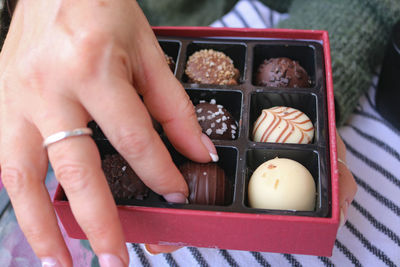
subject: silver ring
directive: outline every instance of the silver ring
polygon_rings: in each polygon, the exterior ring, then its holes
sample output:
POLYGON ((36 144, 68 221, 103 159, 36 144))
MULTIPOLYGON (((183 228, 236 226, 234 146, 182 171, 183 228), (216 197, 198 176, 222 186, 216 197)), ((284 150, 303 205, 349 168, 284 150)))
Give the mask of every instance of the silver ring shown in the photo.
POLYGON ((347 167, 348 169, 348 166, 346 162, 339 158, 337 158, 337 161, 341 163, 347 167))
POLYGON ((50 145, 70 137, 73 137, 87 135, 92 135, 93 131, 89 128, 85 127, 83 128, 79 128, 69 131, 61 131, 53 134, 44 139, 43 145, 45 148, 49 146, 50 145))

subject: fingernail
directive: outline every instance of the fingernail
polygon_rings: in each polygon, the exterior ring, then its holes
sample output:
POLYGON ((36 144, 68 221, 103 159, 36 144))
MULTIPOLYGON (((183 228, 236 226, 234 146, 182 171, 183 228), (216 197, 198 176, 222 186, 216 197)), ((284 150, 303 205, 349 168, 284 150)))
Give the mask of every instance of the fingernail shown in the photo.
POLYGON ((208 136, 203 133, 202 132, 201 139, 202 142, 209 152, 209 154, 213 162, 217 162, 219 159, 216 149, 214 145, 208 136))
POLYGON ((145 251, 151 256, 154 256, 159 254, 161 253, 152 251, 150 247, 146 244, 143 246, 145 247, 145 251))
POLYGON ((45 258, 41 258, 41 261, 42 267, 61 267, 61 264, 54 258, 47 257, 45 258))
POLYGON ((346 199, 343 203, 341 207, 340 208, 340 223, 339 227, 342 228, 345 223, 347 219, 347 215, 346 217, 348 210, 348 208, 350 204, 348 200, 346 199))
POLYGON ((119 257, 112 254, 100 254, 98 257, 100 266, 103 267, 123 267, 124 265, 122 261, 119 257))
POLYGON ((345 224, 346 220, 345 215, 343 209, 340 209, 340 221, 339 228, 342 228, 345 224))
POLYGON ((168 202, 173 203, 183 203, 187 204, 189 203, 188 200, 184 194, 180 193, 168 193, 170 194, 163 195, 164 199, 168 202))

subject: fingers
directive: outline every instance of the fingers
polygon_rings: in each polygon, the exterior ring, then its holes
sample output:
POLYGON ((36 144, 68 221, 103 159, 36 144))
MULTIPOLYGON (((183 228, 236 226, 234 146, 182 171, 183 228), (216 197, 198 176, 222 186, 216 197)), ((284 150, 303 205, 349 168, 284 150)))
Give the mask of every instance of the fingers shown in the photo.
POLYGON ((2 180, 7 190, 20 226, 26 237, 37 256, 41 259, 43 263, 59 263, 63 266, 72 266, 72 260, 61 234, 50 198, 44 183, 48 162, 46 154, 42 147, 42 139, 38 131, 31 125, 26 122, 21 118, 6 121, 7 130, 3 138, 1 145, 2 180))
POLYGON ((178 246, 166 245, 165 245, 163 245, 145 244, 145 248, 149 254, 150 253, 152 255, 156 255, 162 253, 171 253, 183 247, 178 246))
POLYGON ((347 219, 348 208, 353 200, 355 195, 357 191, 357 185, 353 176, 347 165, 346 158, 346 149, 344 144, 341 138, 337 132, 337 142, 338 158, 339 180, 339 189, 340 195, 339 193, 340 213, 340 226, 344 225, 347 219))
POLYGON ((188 191, 187 185, 182 176, 174 164, 168 151, 161 140, 159 136, 152 127, 152 123, 145 107, 134 89, 129 83, 122 79, 115 79, 111 82, 103 82, 101 86, 91 87, 86 90, 90 97, 83 97, 81 100, 86 108, 92 115, 95 120, 100 126, 113 145, 128 162, 145 184, 157 193, 163 195, 169 202, 185 202, 188 191))
POLYGON ((162 124, 163 128, 169 139, 176 149, 189 158, 195 161, 202 162, 208 162, 211 160, 217 161, 217 153, 215 147, 207 136, 203 135, 200 127, 197 121, 193 105, 181 84, 177 80, 167 65, 164 55, 153 33, 149 27, 145 27, 149 31, 143 35, 143 40, 144 44, 139 47, 141 53, 136 53, 132 59, 133 63, 133 76, 135 86, 143 97, 144 102, 153 117, 162 124))
MULTIPOLYGON (((125 244, 124 236, 118 215, 116 207, 101 167, 100 157, 96 146, 92 139, 88 136, 80 136, 65 139, 56 143, 51 144, 48 148, 48 155, 56 176, 67 196, 74 216, 91 243, 91 245, 103 266, 127 266, 129 259, 125 244), (115 265, 115 260, 120 263, 115 265)), ((51 117, 47 120, 35 120, 41 131, 43 136, 48 136, 57 132, 67 130, 83 127, 87 124, 88 120, 87 114, 82 107, 78 104, 59 99, 56 105, 48 104, 47 110, 51 111, 51 117)))

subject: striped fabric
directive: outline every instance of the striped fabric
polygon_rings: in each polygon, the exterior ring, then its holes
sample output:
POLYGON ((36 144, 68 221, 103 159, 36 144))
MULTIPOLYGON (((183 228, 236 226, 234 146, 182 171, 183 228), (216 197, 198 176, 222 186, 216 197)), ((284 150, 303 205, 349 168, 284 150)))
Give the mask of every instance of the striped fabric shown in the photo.
MULTIPOLYGON (((167 266, 306 266, 400 266, 400 131, 396 130, 377 113, 375 106, 375 97, 377 78, 375 78, 369 91, 360 99, 359 104, 346 125, 339 130, 348 148, 347 160, 350 168, 354 175, 359 188, 354 201, 349 208, 347 223, 339 230, 333 251, 331 258, 311 256, 282 254, 186 247, 173 253, 154 256, 147 255, 142 244, 127 244, 131 261, 130 266, 167 266)), ((40 262, 34 254, 18 225, 7 194, 0 182, 0 266, 40 266, 40 262)), ((242 0, 238 2, 231 12, 216 22, 211 26, 248 27, 266 28, 273 26, 286 16, 271 11, 259 2, 242 0)), ((99 266, 97 259, 86 240, 77 240, 69 238, 61 227, 65 239, 74 260, 74 266, 99 266)), ((47 177, 46 184, 51 196, 53 195, 57 184, 54 174, 50 170, 47 177)))
MULTIPOLYGON (((187 247, 173 253, 151 256, 145 252, 143 245, 135 244, 128 244, 131 261, 131 266, 400 266, 400 132, 395 129, 378 114, 375 107, 375 94, 377 82, 376 77, 368 93, 361 98, 359 104, 346 125, 339 130, 348 150, 347 155, 348 164, 355 177, 359 189, 354 201, 349 208, 347 223, 339 230, 335 244, 332 258, 323 257, 242 251, 227 250, 187 247)), ((265 28, 272 27, 280 20, 287 16, 270 10, 258 1, 243 0, 238 2, 232 11, 211 25, 217 27, 242 27, 265 28)))

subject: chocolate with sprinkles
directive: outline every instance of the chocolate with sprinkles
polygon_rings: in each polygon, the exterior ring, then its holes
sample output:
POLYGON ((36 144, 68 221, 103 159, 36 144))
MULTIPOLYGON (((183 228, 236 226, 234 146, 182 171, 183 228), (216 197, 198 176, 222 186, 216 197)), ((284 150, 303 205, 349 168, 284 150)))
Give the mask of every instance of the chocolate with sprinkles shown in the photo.
POLYGON ((200 103, 196 105, 195 109, 197 117, 199 123, 202 128, 203 133, 207 134, 211 139, 215 139, 232 140, 236 139, 238 131, 238 124, 229 112, 221 105, 217 104, 215 99, 211 99, 209 103, 205 101, 200 101, 200 103))
POLYGON ((256 74, 256 85, 273 87, 284 88, 309 88, 311 84, 309 76, 305 70, 298 62, 285 57, 280 58, 272 58, 264 61, 259 67, 256 74))
POLYGON ((149 189, 141 180, 121 155, 117 154, 110 155, 106 155, 102 162, 102 167, 104 172, 111 191, 114 198, 119 199, 137 199, 142 200, 146 198, 149 193, 149 189))

